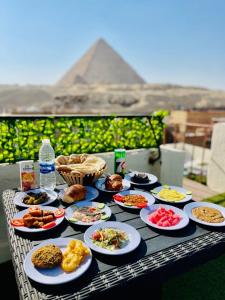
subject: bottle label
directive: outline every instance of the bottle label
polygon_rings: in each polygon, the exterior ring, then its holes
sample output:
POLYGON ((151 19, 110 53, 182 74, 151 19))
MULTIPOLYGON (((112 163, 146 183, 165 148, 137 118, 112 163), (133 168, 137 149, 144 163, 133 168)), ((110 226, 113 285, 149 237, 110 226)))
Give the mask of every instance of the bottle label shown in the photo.
POLYGON ((55 164, 40 163, 40 173, 45 174, 50 173, 55 171, 55 164))

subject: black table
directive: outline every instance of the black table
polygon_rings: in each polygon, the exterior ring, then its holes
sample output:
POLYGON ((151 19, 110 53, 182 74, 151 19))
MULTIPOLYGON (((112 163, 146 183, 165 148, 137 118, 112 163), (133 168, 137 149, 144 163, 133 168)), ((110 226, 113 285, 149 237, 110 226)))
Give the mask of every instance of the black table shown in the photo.
MULTIPOLYGON (((8 225, 8 234, 15 274, 21 299, 73 299, 100 298, 105 296, 114 298, 123 299, 122 294, 127 291, 134 290, 139 285, 147 283, 148 288, 152 289, 157 288, 168 278, 172 276, 183 272, 224 252, 225 230, 221 229, 210 231, 210 228, 199 226, 191 221, 187 227, 181 230, 174 232, 167 232, 154 230, 147 226, 139 217, 139 213, 129 209, 123 209, 111 201, 112 194, 105 193, 101 193, 96 200, 104 202, 110 206, 113 214, 111 219, 129 224, 136 228, 139 232, 142 238, 141 243, 137 249, 130 254, 119 257, 112 257, 106 256, 93 252, 93 260, 89 270, 78 279, 69 283, 56 286, 40 285, 27 278, 23 269, 23 261, 27 253, 31 250, 33 246, 44 240, 51 238, 64 237, 72 237, 83 240, 83 234, 86 228, 82 228, 71 224, 64 220, 62 224, 56 228, 44 233, 30 235, 16 231, 10 226, 10 221, 18 210, 13 203, 13 198, 16 190, 6 190, 3 194, 3 201, 4 209, 8 225)), ((62 206, 62 204, 57 200, 54 206, 62 206)))

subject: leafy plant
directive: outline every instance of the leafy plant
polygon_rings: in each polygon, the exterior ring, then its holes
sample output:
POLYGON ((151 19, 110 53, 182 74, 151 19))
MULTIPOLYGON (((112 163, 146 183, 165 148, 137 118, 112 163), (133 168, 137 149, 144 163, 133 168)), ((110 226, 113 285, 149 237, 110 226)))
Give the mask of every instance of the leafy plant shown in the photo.
POLYGON ((154 113, 151 117, 151 125, 148 117, 118 117, 114 116, 106 117, 27 117, 20 118, 18 117, 0 118, 0 163, 6 162, 13 163, 17 161, 30 159, 37 160, 42 138, 49 138, 57 156, 61 154, 67 155, 74 153, 95 153, 112 151, 116 148, 132 149, 157 147, 161 143, 164 127, 163 118, 167 113, 164 111, 154 113))

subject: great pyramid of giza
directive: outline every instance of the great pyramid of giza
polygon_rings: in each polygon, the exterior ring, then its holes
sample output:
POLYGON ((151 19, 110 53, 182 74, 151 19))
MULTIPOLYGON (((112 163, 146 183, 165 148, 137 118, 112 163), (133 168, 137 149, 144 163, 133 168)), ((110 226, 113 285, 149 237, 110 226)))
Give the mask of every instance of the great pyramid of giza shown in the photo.
POLYGON ((139 76, 133 68, 103 39, 98 39, 94 44, 84 55, 79 61, 72 66, 72 67, 57 83, 58 86, 69 87, 75 84, 117 84, 141 84, 145 83, 144 79, 139 76))

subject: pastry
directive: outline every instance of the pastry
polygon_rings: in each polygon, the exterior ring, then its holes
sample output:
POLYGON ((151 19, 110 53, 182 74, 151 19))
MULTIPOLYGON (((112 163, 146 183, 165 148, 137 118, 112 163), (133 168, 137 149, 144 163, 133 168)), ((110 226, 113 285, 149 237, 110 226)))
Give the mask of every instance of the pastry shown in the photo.
POLYGON ((86 195, 86 189, 83 185, 77 184, 76 184, 67 188, 65 192, 62 200, 67 203, 69 204, 74 202, 84 200, 84 199, 86 195))
POLYGON ((107 190, 120 191, 123 187, 122 180, 123 180, 121 176, 117 174, 112 174, 114 175, 108 176, 106 178, 105 183, 105 187, 107 190))

